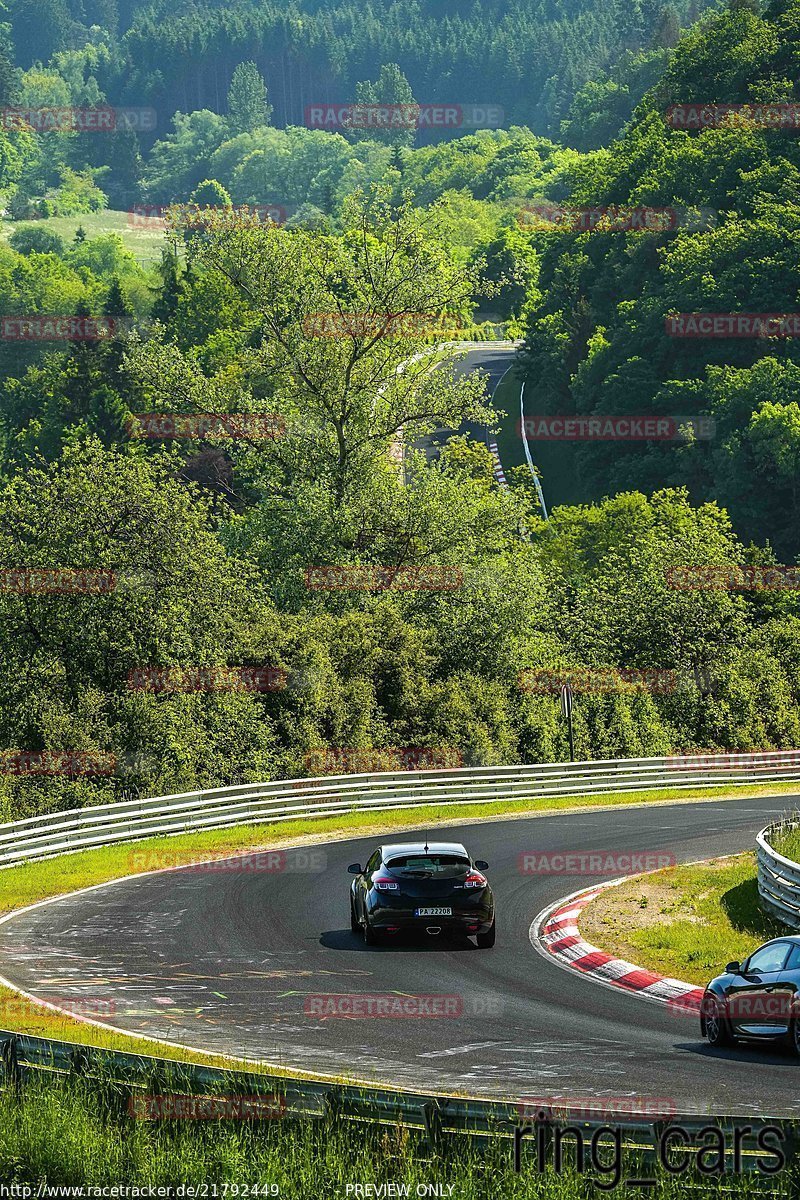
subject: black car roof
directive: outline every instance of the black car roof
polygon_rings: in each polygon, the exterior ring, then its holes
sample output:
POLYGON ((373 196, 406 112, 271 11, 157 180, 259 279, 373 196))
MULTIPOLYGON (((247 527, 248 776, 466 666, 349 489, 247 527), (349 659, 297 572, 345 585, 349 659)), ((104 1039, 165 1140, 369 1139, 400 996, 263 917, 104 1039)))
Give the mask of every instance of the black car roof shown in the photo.
MULTIPOLYGON (((413 854, 426 854, 426 845, 423 841, 414 843, 408 843, 392 844, 381 846, 381 854, 383 858, 394 856, 413 854)), ((427 842, 427 853, 441 853, 454 854, 469 858, 466 848, 461 843, 443 842, 427 842)))

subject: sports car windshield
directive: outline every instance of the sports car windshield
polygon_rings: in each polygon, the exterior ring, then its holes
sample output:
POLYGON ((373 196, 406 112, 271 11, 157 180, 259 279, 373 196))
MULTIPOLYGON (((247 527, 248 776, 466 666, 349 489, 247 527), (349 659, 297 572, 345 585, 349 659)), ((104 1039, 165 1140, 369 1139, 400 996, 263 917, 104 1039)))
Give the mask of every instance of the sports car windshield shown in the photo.
POLYGON ((467 873, 470 869, 470 861, 466 857, 450 854, 430 854, 426 855, 405 855, 396 857, 389 860, 386 865, 391 871, 407 876, 448 878, 454 878, 467 873))

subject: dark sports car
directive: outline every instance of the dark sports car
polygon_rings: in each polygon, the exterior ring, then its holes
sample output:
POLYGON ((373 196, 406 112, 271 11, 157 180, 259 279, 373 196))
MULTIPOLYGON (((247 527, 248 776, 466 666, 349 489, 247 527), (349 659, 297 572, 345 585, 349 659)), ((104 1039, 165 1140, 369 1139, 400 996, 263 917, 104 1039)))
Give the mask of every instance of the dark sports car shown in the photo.
POLYGON ((489 865, 482 860, 472 860, 464 846, 458 843, 437 842, 384 845, 375 850, 364 868, 358 863, 350 865, 349 872, 355 876, 350 891, 351 929, 362 933, 367 945, 407 930, 425 931, 428 935, 451 934, 474 935, 480 948, 489 948, 495 944, 494 897, 484 872, 489 865))
POLYGON ((712 980, 705 989, 701 1012, 701 1031, 712 1046, 730 1046, 738 1039, 761 1040, 789 1039, 796 1054, 800 1055, 800 936, 787 935, 770 941, 756 950, 743 962, 729 962, 724 973, 712 980))

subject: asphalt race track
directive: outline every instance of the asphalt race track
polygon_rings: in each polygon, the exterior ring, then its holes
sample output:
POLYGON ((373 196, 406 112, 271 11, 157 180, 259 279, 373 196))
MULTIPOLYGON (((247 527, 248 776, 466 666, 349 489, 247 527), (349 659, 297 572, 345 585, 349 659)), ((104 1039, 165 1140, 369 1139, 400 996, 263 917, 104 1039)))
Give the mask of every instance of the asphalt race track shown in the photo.
MULTIPOLYGON (((496 388, 503 376, 515 362, 516 350, 507 344, 499 345, 490 341, 478 347, 462 352, 462 356, 453 364, 456 376, 468 375, 479 369, 486 377, 486 398, 492 398, 496 388)), ((488 435, 486 427, 472 422, 464 421, 457 432, 462 435, 467 434, 473 441, 488 442, 488 435)), ((426 437, 419 445, 424 446, 430 451, 442 444, 452 436, 455 430, 441 430, 426 437)))
POLYGON ((502 377, 515 361, 516 350, 505 344, 499 347, 491 342, 487 342, 478 348, 467 351, 464 355, 455 365, 456 375, 468 374, 477 369, 485 372, 487 376, 487 392, 490 397, 502 377))
POLYGON ((596 879, 560 875, 532 876, 519 872, 519 854, 537 851, 669 851, 683 862, 753 848, 755 833, 797 798, 786 796, 666 805, 474 823, 449 829, 441 836, 464 841, 474 856, 487 858, 498 907, 498 942, 492 951, 434 940, 368 948, 349 929, 347 864, 366 860, 378 838, 318 844, 316 861, 309 850, 288 853, 282 870, 203 869, 171 870, 105 885, 30 909, 0 924, 0 973, 20 988, 57 1003, 67 1000, 92 1017, 113 1001, 107 1024, 176 1042, 313 1071, 340 1074, 427 1090, 457 1090, 495 1096, 621 1097, 640 1096, 668 1099, 682 1112, 725 1111, 766 1115, 800 1114, 800 1065, 788 1050, 741 1047, 715 1052, 702 1043, 695 1018, 674 1015, 664 1008, 594 984, 545 960, 529 943, 529 926, 542 907, 596 879), (308 1011, 315 996, 331 994, 455 996, 461 1016, 321 1019, 308 1011))
MULTIPOLYGON (((459 360, 455 363, 455 372, 457 376, 470 374, 478 369, 486 375, 487 397, 492 397, 500 381, 514 363, 516 358, 516 350, 506 345, 500 347, 489 342, 479 348, 470 350, 459 360)), ((474 440, 487 441, 486 428, 466 421, 460 431, 469 433, 474 440)), ((518 414, 513 412, 509 415, 513 420, 517 420, 518 414)))

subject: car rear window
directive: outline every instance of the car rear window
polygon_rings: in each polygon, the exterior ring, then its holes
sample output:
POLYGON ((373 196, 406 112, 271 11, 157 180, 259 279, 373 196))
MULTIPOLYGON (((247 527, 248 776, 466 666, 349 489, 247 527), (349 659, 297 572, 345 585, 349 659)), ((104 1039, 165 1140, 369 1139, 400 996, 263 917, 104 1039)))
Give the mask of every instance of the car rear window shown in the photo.
POLYGON ((386 866, 390 871, 408 876, 417 875, 426 877, 453 878, 468 873, 471 866, 469 859, 462 856, 451 854, 429 854, 427 855, 406 855, 394 857, 387 861, 386 866))

